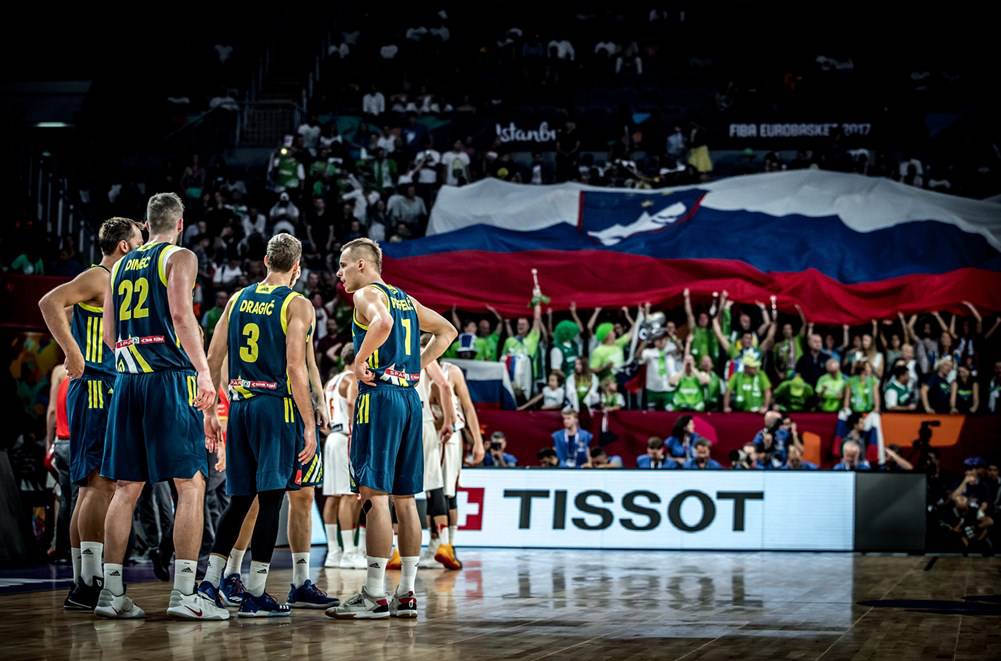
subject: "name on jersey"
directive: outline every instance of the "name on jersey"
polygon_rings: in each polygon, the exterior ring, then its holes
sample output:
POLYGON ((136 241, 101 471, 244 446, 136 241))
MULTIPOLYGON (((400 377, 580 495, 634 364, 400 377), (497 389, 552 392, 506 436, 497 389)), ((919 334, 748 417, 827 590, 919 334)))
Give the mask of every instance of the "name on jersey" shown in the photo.
POLYGON ((143 269, 148 267, 152 258, 152 255, 139 258, 132 258, 128 259, 124 267, 123 271, 128 272, 143 269))
POLYGON ((116 342, 115 347, 116 349, 125 348, 132 345, 144 345, 164 343, 166 338, 162 335, 157 335, 153 336, 135 336, 122 339, 116 342))
POLYGON ((413 311, 414 309, 409 298, 389 298, 392 308, 401 311, 413 311))
POLYGON ((275 304, 274 300, 266 302, 260 301, 254 301, 247 299, 241 301, 239 308, 239 312, 245 312, 250 314, 265 315, 270 316, 273 312, 275 304))
POLYGON ((229 387, 241 387, 249 389, 260 389, 277 390, 278 386, 278 382, 253 381, 235 378, 229 382, 229 387))

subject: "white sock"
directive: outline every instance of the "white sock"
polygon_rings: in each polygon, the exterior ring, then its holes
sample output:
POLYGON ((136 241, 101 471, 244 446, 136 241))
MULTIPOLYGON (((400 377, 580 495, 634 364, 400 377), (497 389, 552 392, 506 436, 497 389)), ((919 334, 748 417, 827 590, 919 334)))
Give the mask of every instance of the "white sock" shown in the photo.
POLYGON ((293 577, 292 582, 295 587, 300 587, 309 579, 310 571, 310 552, 292 553, 293 577))
POLYGON ((270 563, 260 562, 252 560, 246 586, 247 591, 257 597, 261 596, 265 590, 268 575, 269 571, 270 563))
POLYGON ((449 544, 451 539, 449 529, 447 526, 442 526, 438 531, 438 544, 449 544))
POLYGON ((358 551, 354 541, 354 529, 345 529, 341 528, 341 540, 342 542, 344 555, 358 551))
POLYGON ((440 538, 438 537, 432 537, 429 541, 428 546, 429 554, 433 557, 441 543, 440 538))
POLYGON ((174 570, 174 588, 184 595, 189 595, 194 593, 195 587, 195 580, 197 569, 197 560, 191 560, 175 559, 174 570))
POLYGON ((393 536, 393 540, 392 544, 391 553, 392 555, 392 550, 395 549, 398 551, 399 547, 398 542, 398 536, 399 535, 395 534, 393 536))
POLYGON ((361 525, 358 529, 358 550, 363 553, 367 555, 366 533, 366 527, 361 525))
POLYGON ((324 525, 326 536, 328 553, 334 553, 338 550, 337 535, 337 524, 326 524, 324 525))
POLYGON ((123 578, 123 564, 105 563, 103 571, 103 587, 115 595, 120 595, 124 593, 123 578))
POLYGON ((223 575, 224 568, 228 569, 227 561, 222 556, 215 554, 210 554, 208 560, 208 566, 203 580, 218 588, 220 586, 223 575))
POLYGON ((81 548, 72 546, 71 551, 73 578, 74 584, 79 582, 81 574, 81 548))
POLYGON ((367 556, 367 575, 365 589, 371 596, 380 597, 385 594, 385 573, 389 558, 382 558, 371 556, 367 556))
POLYGON ((80 551, 80 576, 82 581, 87 585, 94 585, 94 580, 102 576, 103 550, 103 543, 82 541, 80 551))
POLYGON ((417 569, 419 558, 418 556, 401 556, 401 581, 397 589, 397 594, 406 594, 414 591, 415 580, 417 575, 417 569))
POLYGON ((456 542, 455 541, 456 536, 457 526, 451 524, 448 528, 448 532, 449 536, 448 538, 451 545, 455 546, 456 542))
POLYGON ((239 549, 233 548, 230 553, 225 568, 223 576, 227 577, 234 574, 240 575, 242 566, 246 551, 246 549, 239 549))

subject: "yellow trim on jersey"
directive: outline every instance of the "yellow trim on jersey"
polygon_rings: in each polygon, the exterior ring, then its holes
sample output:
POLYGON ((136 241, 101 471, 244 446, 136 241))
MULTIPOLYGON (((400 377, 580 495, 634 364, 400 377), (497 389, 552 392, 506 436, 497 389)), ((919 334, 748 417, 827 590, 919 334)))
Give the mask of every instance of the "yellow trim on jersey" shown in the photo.
POLYGON ((105 405, 104 403, 103 390, 103 383, 97 381, 98 385, 98 390, 97 388, 98 393, 99 407, 103 409, 105 405))
POLYGON ((235 292, 228 303, 226 314, 227 314, 227 324, 230 321, 232 313, 233 308, 235 308, 240 295, 244 292, 246 288, 241 288, 235 292))
POLYGON ((186 378, 186 383, 188 395, 188 406, 194 406, 197 393, 197 381, 195 376, 187 375, 186 378))
POLYGON ((373 353, 370 356, 367 362, 369 367, 372 369, 377 369, 379 366, 379 350, 375 349, 373 353))
POLYGON ((166 263, 170 256, 180 249, 178 246, 170 245, 163 250, 158 257, 158 263, 157 268, 161 282, 165 287, 167 284, 166 263))
POLYGON ((263 294, 270 294, 277 288, 284 285, 277 284, 273 285, 268 285, 263 282, 260 282, 255 285, 255 292, 263 294))
POLYGON ((354 308, 353 315, 353 320, 356 325, 364 331, 368 331, 368 326, 361 323, 358 318, 357 313, 357 308, 354 308))
POLYGON ((81 302, 76 305, 87 311, 94 313, 103 313, 103 307, 91 305, 86 303, 81 302))
POLYGON ((235 386, 230 386, 230 389, 239 395, 241 399, 250 399, 255 394, 242 386, 237 385, 235 386))
POLYGON ((147 373, 151 373, 154 371, 133 343, 128 346, 130 352, 143 371, 147 373))
POLYGON ((161 244, 161 241, 157 241, 155 242, 150 242, 136 248, 136 251, 143 252, 149 251, 154 247, 161 244))
POLYGON ((280 314, 280 320, 283 332, 287 334, 288 320, 286 315, 288 306, 295 297, 301 295, 297 292, 291 291, 286 297, 281 305, 280 314))
POLYGON ((358 400, 356 420, 358 424, 367 424, 370 419, 370 393, 365 393, 360 395, 358 400))
POLYGON ((305 475, 302 480, 304 482, 308 482, 312 480, 319 464, 317 460, 317 456, 314 452, 314 456, 309 465, 309 467, 305 475))
POLYGON ((114 285, 117 273, 119 266, 124 259, 124 255, 123 257, 116 261, 113 265, 110 274, 110 281, 113 289, 114 289, 114 285))

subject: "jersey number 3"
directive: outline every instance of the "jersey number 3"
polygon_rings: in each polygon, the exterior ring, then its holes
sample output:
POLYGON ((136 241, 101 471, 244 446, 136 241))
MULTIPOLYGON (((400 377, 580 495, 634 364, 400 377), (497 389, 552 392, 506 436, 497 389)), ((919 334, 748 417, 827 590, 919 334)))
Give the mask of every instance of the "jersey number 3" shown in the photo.
POLYGON ((240 346, 240 357, 244 362, 251 363, 256 362, 259 355, 259 349, 258 342, 260 335, 260 327, 255 323, 246 323, 242 330, 242 335, 246 337, 246 346, 240 346))

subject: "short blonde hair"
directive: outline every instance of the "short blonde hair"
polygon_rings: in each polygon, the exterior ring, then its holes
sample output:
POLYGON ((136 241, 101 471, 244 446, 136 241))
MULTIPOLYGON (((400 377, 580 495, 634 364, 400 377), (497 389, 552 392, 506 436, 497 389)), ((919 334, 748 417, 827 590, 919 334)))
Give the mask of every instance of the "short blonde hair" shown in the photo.
POLYGON ((171 231, 183 216, 184 210, 184 205, 180 197, 176 193, 170 192, 166 193, 158 193, 150 197, 147 206, 147 219, 151 232, 156 233, 171 231))
POLYGON ((382 252, 377 242, 368 238, 357 238, 346 243, 342 248, 342 253, 353 252, 356 250, 361 250, 366 252, 364 259, 372 263, 378 273, 381 273, 382 267, 382 252))
POLYGON ((268 259, 269 268, 273 271, 280 273, 287 273, 292 269, 296 261, 300 259, 302 252, 302 244, 297 238, 288 233, 283 232, 275 235, 268 242, 266 255, 268 259))

